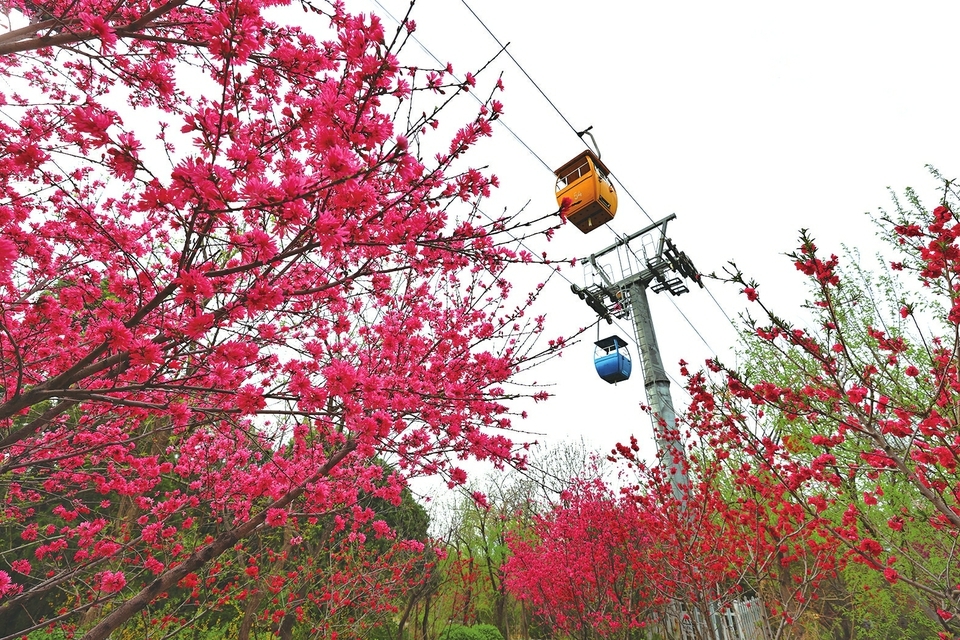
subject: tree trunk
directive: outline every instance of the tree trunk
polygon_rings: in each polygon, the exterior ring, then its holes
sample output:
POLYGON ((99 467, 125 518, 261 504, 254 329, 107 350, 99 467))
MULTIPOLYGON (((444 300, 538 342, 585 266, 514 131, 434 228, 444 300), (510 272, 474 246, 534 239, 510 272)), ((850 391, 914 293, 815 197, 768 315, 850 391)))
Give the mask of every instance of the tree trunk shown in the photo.
POLYGON ((408 600, 397 624, 397 629, 396 640, 402 640, 404 627, 415 605, 419 599, 419 594, 412 594, 408 600))
POLYGON ((247 598, 245 610, 237 636, 237 640, 249 640, 251 630, 256 619, 260 604, 262 602, 264 594, 262 588, 252 596, 247 598))
POLYGON ((424 610, 421 627, 422 633, 422 640, 427 640, 428 636, 428 623, 430 610, 431 596, 429 593, 425 599, 424 610))
POLYGON ((521 637, 528 639, 530 638, 530 634, 528 614, 525 601, 521 600, 520 603, 520 629, 521 637))

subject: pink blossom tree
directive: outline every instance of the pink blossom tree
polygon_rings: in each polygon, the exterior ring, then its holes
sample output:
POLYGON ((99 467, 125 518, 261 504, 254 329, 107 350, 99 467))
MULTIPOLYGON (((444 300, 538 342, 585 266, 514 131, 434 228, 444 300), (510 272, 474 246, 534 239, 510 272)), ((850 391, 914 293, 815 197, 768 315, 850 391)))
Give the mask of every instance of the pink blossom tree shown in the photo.
POLYGON ((644 551, 651 543, 650 537, 631 501, 620 501, 599 479, 588 482, 577 482, 549 512, 536 518, 530 530, 516 532, 510 540, 512 554, 505 567, 507 586, 514 595, 547 621, 553 629, 578 639, 629 637, 632 630, 644 625, 653 609, 652 583, 642 569, 644 551))
MULTIPOLYGON (((706 615, 711 605, 721 609, 748 590, 764 598, 772 637, 801 637, 824 631, 836 637, 939 637, 945 640, 960 636, 960 581, 957 577, 957 539, 960 534, 960 366, 960 218, 960 197, 952 180, 942 180, 937 204, 926 207, 913 190, 875 221, 896 254, 878 276, 865 269, 856 255, 849 261, 822 252, 805 230, 791 261, 808 280, 807 317, 791 322, 767 305, 764 284, 748 279, 733 266, 729 275, 751 304, 743 345, 743 366, 733 369, 711 359, 703 372, 683 369, 692 401, 677 426, 687 445, 689 484, 678 501, 660 473, 636 458, 637 444, 618 445, 610 457, 628 471, 617 486, 576 484, 565 502, 540 517, 531 537, 514 540, 508 585, 564 631, 582 637, 627 637, 632 627, 664 619, 663 604, 706 615)), ((714 630, 701 626, 700 637, 719 637, 714 630)))
MULTIPOLYGON (((476 207, 497 179, 465 164, 464 155, 500 115, 499 82, 447 145, 436 141, 442 113, 456 96, 477 90, 477 76, 456 80, 451 70, 405 67, 399 58, 414 21, 389 34, 376 17, 350 14, 342 2, 299 3, 307 20, 292 17, 289 3, 253 0, 7 1, 11 27, 0 34, 0 457, 4 524, 15 540, 0 555, 0 628, 8 638, 54 622, 95 640, 180 598, 231 598, 229 590, 210 595, 228 553, 279 530, 287 546, 307 527, 332 521, 335 531, 360 546, 368 535, 390 535, 358 501, 364 495, 399 504, 406 479, 419 474, 446 474, 455 484, 465 480, 455 461, 468 457, 513 462, 506 384, 530 351, 543 320, 528 313, 535 294, 510 304, 506 266, 531 258, 510 250, 507 221, 485 219, 476 207)), ((309 598, 328 607, 343 595, 312 585, 309 598)))
MULTIPOLYGON (((731 279, 743 288, 758 318, 749 322, 749 366, 740 372, 711 362, 710 367, 723 377, 724 401, 713 400, 707 413, 729 425, 731 438, 712 441, 713 448, 755 469, 769 469, 782 489, 784 504, 838 547, 838 558, 850 566, 875 575, 859 592, 879 591, 922 615, 920 635, 960 636, 956 544, 960 528, 960 479, 957 475, 960 439, 956 411, 960 386, 956 355, 960 346, 959 223, 955 212, 960 204, 954 184, 934 173, 941 185, 937 204, 926 206, 913 190, 875 221, 894 252, 879 275, 866 271, 856 255, 846 262, 833 253, 827 257, 807 232, 802 232, 799 250, 790 256, 798 270, 808 278, 812 323, 785 320, 766 304, 763 287, 732 268, 731 279)), ((854 593, 859 609, 871 607, 870 598, 854 593)), ((899 620, 894 620, 892 630, 901 633, 899 620)))
POLYGON ((506 567, 508 587, 512 593, 549 621, 553 628, 583 640, 628 638, 647 631, 671 637, 685 627, 687 636, 707 640, 724 637, 718 617, 744 596, 769 591, 768 582, 779 588, 781 575, 786 577, 785 594, 772 600, 781 619, 765 629, 770 638, 781 638, 807 598, 833 569, 833 546, 813 543, 815 530, 784 507, 781 490, 755 472, 730 475, 712 461, 692 460, 688 470, 692 481, 678 500, 668 478, 659 467, 649 467, 637 458, 638 445, 634 439, 631 446, 619 445, 610 457, 624 471, 615 485, 599 479, 573 482, 560 503, 536 519, 531 530, 515 536, 510 543, 513 554, 506 567), (787 555, 803 557, 804 563, 782 562, 787 555))

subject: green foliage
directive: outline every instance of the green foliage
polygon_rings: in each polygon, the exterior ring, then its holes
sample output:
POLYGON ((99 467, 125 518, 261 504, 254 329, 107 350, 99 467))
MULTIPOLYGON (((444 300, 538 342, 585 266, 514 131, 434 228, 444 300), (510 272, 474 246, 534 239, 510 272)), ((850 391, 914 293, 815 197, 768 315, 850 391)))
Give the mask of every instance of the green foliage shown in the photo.
POLYGON ((66 632, 58 628, 56 629, 39 629, 32 632, 26 636, 26 640, 67 640, 67 636, 66 632))
POLYGON ((476 629, 476 627, 470 627, 454 624, 447 627, 439 636, 439 640, 486 640, 486 637, 481 635, 476 629))
MULTIPOLYGON (((399 540, 428 540, 429 534, 430 517, 426 510, 415 498, 412 492, 405 487, 401 492, 401 502, 398 506, 380 497, 369 495, 364 495, 361 501, 362 506, 371 508, 376 513, 376 519, 383 520, 394 532, 399 540)), ((375 541, 370 543, 384 549, 389 545, 387 540, 379 544, 375 541)))
MULTIPOLYGON (((385 623, 374 626, 365 631, 362 637, 366 640, 396 640, 396 635, 394 625, 385 623)), ((408 637, 408 635, 405 631, 404 638, 408 637)))
POLYGON ((504 640, 502 634, 496 626, 489 624, 479 624, 470 628, 483 640, 504 640))
MULTIPOLYGON (((217 621, 215 615, 208 618, 185 620, 180 623, 182 626, 175 636, 179 640, 229 640, 238 636, 239 630, 239 620, 230 620, 225 622, 217 621)), ((133 620, 122 628, 114 632, 110 637, 114 640, 140 640, 144 638, 160 637, 171 632, 177 626, 167 626, 163 634, 158 634, 159 627, 156 625, 157 621, 141 618, 133 620)), ((61 640, 56 636, 42 636, 35 638, 31 635, 29 640, 61 640)))
POLYGON ((480 624, 469 626, 454 624, 446 628, 439 636, 439 640, 504 640, 503 636, 499 629, 495 626, 490 624, 480 624))
POLYGON ((911 590, 901 583, 891 585, 886 582, 881 574, 862 565, 851 565, 842 574, 854 599, 850 611, 856 630, 857 640, 886 640, 890 638, 905 640, 923 640, 936 637, 941 628, 930 616, 926 615, 911 590))

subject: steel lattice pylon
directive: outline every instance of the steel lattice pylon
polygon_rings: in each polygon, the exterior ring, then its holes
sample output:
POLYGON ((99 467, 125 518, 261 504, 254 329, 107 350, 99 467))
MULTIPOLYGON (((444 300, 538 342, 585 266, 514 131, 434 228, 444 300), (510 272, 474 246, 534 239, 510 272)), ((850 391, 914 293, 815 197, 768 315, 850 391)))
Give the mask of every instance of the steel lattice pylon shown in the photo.
POLYGON ((588 261, 602 281, 585 287, 571 286, 572 290, 602 318, 611 324, 614 317, 623 319, 632 314, 639 349, 648 404, 652 410, 653 428, 657 447, 665 462, 670 463, 669 474, 674 495, 681 500, 684 494, 682 487, 688 484, 684 461, 685 451, 676 426, 676 415, 669 387, 670 383, 661 359, 646 293, 648 288, 657 293, 665 291, 677 296, 690 291, 685 280, 691 280, 703 287, 700 275, 687 255, 680 251, 666 235, 666 224, 677 216, 671 215, 620 240, 599 252, 591 255, 588 261), (617 251, 621 272, 615 276, 598 264, 598 258, 617 251), (630 247, 630 242, 640 238, 642 247, 639 254, 630 247))

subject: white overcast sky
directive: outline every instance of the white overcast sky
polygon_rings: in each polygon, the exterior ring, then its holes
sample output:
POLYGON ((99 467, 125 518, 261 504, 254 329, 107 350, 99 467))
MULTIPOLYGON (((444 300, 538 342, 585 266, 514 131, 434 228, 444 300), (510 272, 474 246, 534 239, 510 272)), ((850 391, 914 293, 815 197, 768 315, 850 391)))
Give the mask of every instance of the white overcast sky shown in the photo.
MULTIPOLYGON (((841 243, 873 253, 877 245, 867 213, 890 204, 888 190, 913 186, 933 200, 936 185, 923 166, 933 164, 949 177, 960 177, 958 95, 960 2, 712 2, 468 0, 471 7, 576 130, 592 126, 604 161, 640 207, 621 188, 619 212, 610 227, 624 235, 675 212, 668 234, 704 273, 718 271, 731 259, 760 282, 760 292, 792 317, 803 296, 803 281, 783 254, 795 248, 798 228, 809 227, 823 249, 841 253, 841 243)), ((536 158, 502 127, 474 157, 499 176, 503 186, 485 207, 490 212, 514 211, 526 203, 536 213, 555 210, 553 174, 540 161, 556 168, 584 148, 569 126, 510 59, 502 55, 492 67, 504 76, 505 123, 537 154, 536 158)), ((535 374, 537 381, 552 383, 553 400, 529 408, 531 416, 518 427, 541 433, 547 442, 582 437, 603 451, 633 434, 650 443, 650 422, 638 409, 643 397, 642 375, 615 386, 605 384, 592 369, 593 335, 535 374)), ((736 288, 715 282, 707 284, 717 301, 698 288, 679 298, 650 294, 657 334, 667 368, 677 380, 680 358, 699 364, 714 354, 732 363, 735 334, 720 307, 734 319, 748 304, 736 288)), ((414 9, 418 39, 434 55, 463 73, 481 66, 500 47, 460 0, 418 0, 414 9)), ((554 277, 546 294, 549 336, 565 334, 593 322, 592 312, 570 292, 568 283, 554 277)), ((616 238, 608 229, 585 235, 568 225, 546 249, 555 257, 586 256, 607 246, 616 238)), ((375 0, 354 0, 347 5, 354 11, 384 13, 375 0)), ((405 14, 406 1, 378 0, 395 17, 405 14)), ((568 279, 583 283, 579 267, 562 272, 568 279)), ((687 396, 674 386, 673 398, 681 411, 687 396)))

